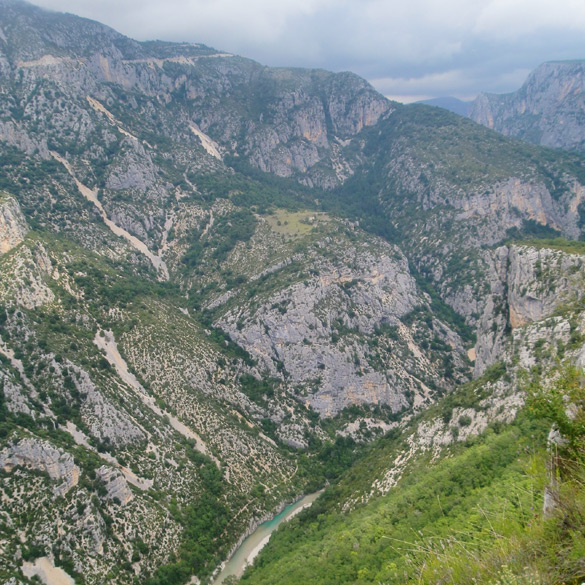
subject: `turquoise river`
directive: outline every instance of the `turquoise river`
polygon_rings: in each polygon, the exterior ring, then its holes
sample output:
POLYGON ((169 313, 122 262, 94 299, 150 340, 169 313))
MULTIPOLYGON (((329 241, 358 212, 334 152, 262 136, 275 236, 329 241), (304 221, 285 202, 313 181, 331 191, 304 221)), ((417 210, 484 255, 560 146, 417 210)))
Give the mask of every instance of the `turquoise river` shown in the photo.
POLYGON ((247 565, 251 564, 253 560, 268 541, 273 532, 284 522, 288 521, 302 510, 310 506, 322 492, 317 492, 303 497, 296 502, 288 506, 279 514, 270 520, 263 523, 249 536, 246 538, 231 557, 213 583, 213 585, 221 585, 228 576, 233 575, 239 578, 243 573, 247 565))

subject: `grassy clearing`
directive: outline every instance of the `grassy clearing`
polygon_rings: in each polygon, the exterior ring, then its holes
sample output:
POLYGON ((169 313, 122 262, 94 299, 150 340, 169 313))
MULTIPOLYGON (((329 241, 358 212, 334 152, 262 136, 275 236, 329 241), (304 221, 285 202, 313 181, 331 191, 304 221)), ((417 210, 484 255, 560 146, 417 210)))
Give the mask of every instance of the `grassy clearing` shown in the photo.
POLYGON ((554 238, 552 239, 533 239, 516 242, 517 245, 528 246, 538 249, 551 249, 561 251, 570 254, 574 254, 585 255, 585 242, 579 241, 570 241, 563 238, 554 238))
POLYGON ((278 209, 271 215, 266 218, 272 230, 279 234, 294 238, 302 237, 311 233, 319 226, 330 221, 328 215, 325 213, 314 212, 310 211, 292 212, 282 209, 278 209))

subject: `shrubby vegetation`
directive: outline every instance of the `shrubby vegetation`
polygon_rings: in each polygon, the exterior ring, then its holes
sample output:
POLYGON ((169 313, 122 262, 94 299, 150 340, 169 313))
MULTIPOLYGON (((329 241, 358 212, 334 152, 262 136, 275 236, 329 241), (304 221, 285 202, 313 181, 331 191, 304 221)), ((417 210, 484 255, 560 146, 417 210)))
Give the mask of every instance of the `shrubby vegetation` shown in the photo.
POLYGON ((215 238, 202 240, 198 232, 193 233, 193 239, 182 259, 182 263, 187 267, 194 268, 198 266, 205 257, 219 264, 225 260, 228 255, 239 242, 246 242, 252 237, 257 222, 253 214, 248 209, 240 209, 230 214, 223 216, 217 220, 217 224, 214 228, 215 238), (212 251, 207 253, 208 248, 212 251))
MULTIPOLYGON (((492 431, 477 442, 452 448, 451 457, 432 465, 429 460, 430 456, 420 458, 401 481, 397 489, 348 514, 339 513, 335 488, 331 489, 306 512, 303 519, 283 528, 268 546, 258 563, 243 579, 243 583, 289 583, 308 582, 316 584, 349 583, 394 583, 419 582, 419 571, 436 544, 459 541, 459 551, 470 547, 489 546, 496 540, 496 535, 488 526, 498 520, 508 526, 508 530, 520 533, 535 517, 534 504, 542 487, 543 478, 526 476, 526 467, 542 450, 545 434, 544 426, 525 420, 499 434, 492 431)), ((452 583, 465 582, 455 576, 452 583)))
MULTIPOLYGON (((225 155, 224 164, 197 156, 202 149, 183 122, 204 112, 204 101, 221 99, 256 124, 271 124, 267 96, 280 104, 280 80, 259 73, 251 84, 230 83, 232 94, 189 97, 186 83, 175 83, 167 107, 158 109, 153 94, 111 83, 103 88, 104 103, 139 141, 146 140, 154 169, 145 167, 144 177, 154 188, 105 189, 112 172, 124 172, 129 139, 91 108, 79 117, 85 94, 74 104, 61 92, 39 86, 31 90, 28 101, 15 99, 3 113, 68 159, 77 178, 98 192, 109 215, 140 233, 144 227, 152 250, 161 245, 162 221, 177 212, 176 232, 218 200, 224 200, 209 231, 195 230, 176 249, 185 254, 173 259, 173 247, 165 253, 174 282, 160 283, 147 259, 121 246, 105 228, 93 205, 83 198, 62 164, 0 146, 0 188, 16 195, 35 237, 44 242, 60 278, 45 278, 57 301, 23 311, 22 321, 3 333, 23 366, 22 375, 1 355, 2 370, 21 383, 26 375, 39 392, 29 399, 36 416, 9 413, 0 381, 0 440, 31 431, 73 454, 83 471, 79 489, 103 499, 105 486, 95 482, 95 469, 103 463, 96 452, 78 446, 57 426, 72 422, 85 434, 92 435, 82 411, 84 403, 71 362, 88 372, 100 392, 113 382, 113 367, 92 342, 97 330, 112 329, 123 353, 124 334, 153 325, 181 308, 194 336, 204 333, 211 360, 206 383, 244 394, 255 404, 246 414, 256 424, 251 429, 234 414, 226 414, 251 435, 263 432, 277 442, 274 452, 296 470, 269 494, 259 478, 262 473, 251 461, 252 483, 228 483, 216 465, 187 442, 154 463, 156 448, 141 459, 139 473, 160 482, 173 465, 201 491, 175 496, 167 484, 147 491, 141 503, 160 503, 182 529, 183 542, 168 564, 155 572, 148 585, 184 583, 194 574, 206 578, 255 511, 265 511, 293 493, 332 485, 314 507, 280 533, 245 581, 253 583, 458 583, 487 580, 493 583, 575 582, 582 576, 583 540, 583 418, 565 416, 565 395, 582 411, 579 376, 560 377, 558 393, 533 394, 532 409, 545 423, 522 416, 510 429, 496 424, 481 438, 449 448, 439 460, 424 456, 409 465, 398 489, 361 505, 369 497, 373 477, 380 477, 406 445, 400 430, 391 430, 383 439, 365 446, 358 441, 373 436, 365 422, 355 438, 336 435, 342 426, 373 414, 385 422, 396 422, 403 415, 381 407, 351 407, 324 423, 313 410, 285 401, 299 417, 308 447, 302 454, 280 443, 277 425, 268 407, 284 394, 281 380, 256 377, 255 360, 215 326, 217 314, 202 309, 210 294, 242 289, 232 302, 257 303, 277 289, 316 273, 293 264, 254 280, 227 267, 233 250, 248 245, 258 227, 258 217, 275 209, 325 211, 345 218, 349 241, 360 242, 348 222, 397 244, 419 246, 410 268, 428 301, 403 318, 431 360, 445 359, 440 371, 448 386, 462 372, 445 356, 449 344, 433 330, 438 318, 469 343, 474 340, 470 326, 443 301, 452 293, 436 274, 453 275, 457 285, 479 288, 478 254, 458 245, 455 214, 448 199, 431 209, 440 193, 486 192, 497 181, 514 177, 545 182, 555 200, 565 197, 574 178, 585 181, 583 158, 514 143, 447 112, 420 106, 400 107, 341 148, 334 156, 365 163, 341 186, 329 192, 299 185, 300 174, 287 180, 255 169, 247 163, 245 130, 238 138, 238 156, 225 155), (540 505, 544 483, 544 438, 552 421, 569 440, 559 459, 559 515, 542 519, 540 505), (26 113, 41 90, 52 107, 42 114, 26 113), (433 257, 439 245, 446 250, 442 266, 420 261, 426 251, 433 257), (256 503, 234 524, 233 511, 256 503), (399 177, 402 154, 413 167, 399 177), (42 417, 44 405, 50 405, 55 418, 42 417), (88 132, 75 131, 81 117, 88 132), (84 244, 76 247, 67 237, 84 244)), ((503 363, 496 364, 478 379, 413 420, 435 416, 457 432, 473 424, 470 414, 454 415, 458 408, 478 409, 488 384, 507 376, 503 363)), ((386 363, 377 354, 401 345, 398 328, 382 324, 369 340, 372 362, 383 372, 386 363)), ((137 457, 95 434, 88 439, 98 452, 109 451, 134 470, 137 457)), ((171 445, 177 439, 169 428, 154 429, 153 419, 127 404, 124 408, 154 440, 168 430, 171 445)), ((227 411, 240 406, 191 386, 185 394, 198 406, 214 401, 227 411)), ((509 237, 556 237, 555 231, 528 220, 509 237)), ((359 334, 341 318, 333 319, 332 342, 341 344, 359 334)), ((165 402, 175 391, 170 380, 156 394, 157 405, 180 417, 185 415, 165 402)), ((149 547, 140 540, 119 547, 120 558, 134 547, 132 561, 149 554, 149 547)), ((101 510, 111 550, 114 539, 113 519, 101 501, 101 510)), ((547 239, 538 244, 583 253, 581 245, 547 239)), ((170 78, 183 76, 183 65, 167 62, 160 66, 170 78)), ((179 48, 157 43, 148 45, 158 56, 173 55, 179 48)), ((26 544, 21 555, 30 560, 46 551, 40 546, 26 544)), ((109 398, 116 407, 131 399, 110 387, 109 398)), ((286 257, 306 251, 313 242, 299 241, 286 257)), ((148 369, 133 372, 149 393, 148 369)), ((578 324, 572 324, 571 343, 583 342, 578 324)), ((73 560, 56 555, 58 562, 72 573, 73 560)), ((0 328, 12 316, 0 306, 0 328)), ((120 569, 134 578, 129 556, 120 569)), ((188 67, 192 80, 207 66, 188 67)), ((327 156, 317 171, 332 173, 327 156)), ((328 73, 311 72, 312 84, 328 73)), ((342 285, 347 291, 359 283, 354 279, 342 285)), ((581 223, 585 223, 585 208, 580 206, 581 223)), ((419 380, 435 391, 434 382, 419 380)))
MULTIPOLYGON (((315 584, 419 583, 432 584, 484 583, 493 585, 578 584, 585 578, 585 427, 585 394, 583 373, 573 367, 559 370, 555 384, 548 391, 534 382, 529 391, 528 406, 511 426, 493 425, 483 435, 448 448, 439 460, 432 461, 430 454, 419 457, 407 470, 397 487, 384 496, 375 498, 366 505, 354 504, 346 513, 339 509, 347 495, 361 492, 361 476, 371 476, 371 465, 376 459, 392 460, 392 454, 401 451, 401 439, 393 434, 376 446, 335 486, 329 488, 302 517, 281 528, 252 568, 245 573, 241 583, 269 585, 305 582, 315 584), (558 445, 551 464, 546 447, 546 438, 552 422, 561 432, 565 441, 558 445), (555 507, 547 516, 543 512, 544 487, 549 484, 552 464, 555 507), (567 415, 567 404, 571 405, 571 416, 567 415)), ((501 375, 497 367, 485 377, 492 379, 501 375)))
POLYGON ((585 242, 579 241, 573 241, 558 237, 550 239, 549 238, 533 239, 529 239, 521 240, 517 242, 520 245, 530 246, 539 249, 546 248, 561 251, 570 254, 576 254, 585 255, 585 242))
POLYGON ((211 573, 219 559, 222 544, 225 544, 227 536, 224 531, 230 520, 229 509, 224 500, 224 481, 223 474, 211 460, 191 447, 187 449, 187 455, 198 467, 198 474, 202 480, 204 489, 196 502, 182 509, 172 504, 169 509, 172 515, 184 528, 183 541, 176 559, 158 569, 153 577, 147 580, 147 585, 181 585, 186 582, 195 574, 203 577, 211 573))

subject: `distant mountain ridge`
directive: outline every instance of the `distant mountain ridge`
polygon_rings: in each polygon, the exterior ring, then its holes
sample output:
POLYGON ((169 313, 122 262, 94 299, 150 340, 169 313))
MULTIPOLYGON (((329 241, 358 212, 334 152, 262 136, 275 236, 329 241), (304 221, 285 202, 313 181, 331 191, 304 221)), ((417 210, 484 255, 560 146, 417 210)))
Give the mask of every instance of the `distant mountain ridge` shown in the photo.
POLYGON ((515 92, 507 94, 496 94, 482 93, 472 102, 468 115, 473 120, 508 136, 519 138, 539 145, 565 149, 581 153, 585 152, 585 60, 555 61, 544 63, 531 73, 521 88, 515 92))
POLYGON ((422 100, 416 103, 437 107, 440 107, 462 116, 468 116, 470 106, 472 102, 461 100, 455 97, 447 96, 449 97, 444 97, 434 98, 426 100, 422 100))

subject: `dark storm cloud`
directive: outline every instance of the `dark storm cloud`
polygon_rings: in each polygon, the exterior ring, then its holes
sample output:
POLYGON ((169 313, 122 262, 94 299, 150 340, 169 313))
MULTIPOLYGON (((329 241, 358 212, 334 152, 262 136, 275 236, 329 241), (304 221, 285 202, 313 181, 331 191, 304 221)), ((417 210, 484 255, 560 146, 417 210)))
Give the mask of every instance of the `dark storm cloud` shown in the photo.
POLYGON ((224 50, 252 58, 269 65, 319 67, 335 70, 351 70, 367 78, 383 93, 400 98, 449 95, 468 98, 480 91, 507 92, 519 87, 529 70, 548 60, 585 58, 585 3, 581 0, 339 0, 249 0, 245 4, 237 0, 37 0, 36 4, 49 8, 67 11, 101 21, 134 38, 200 42, 224 50))

